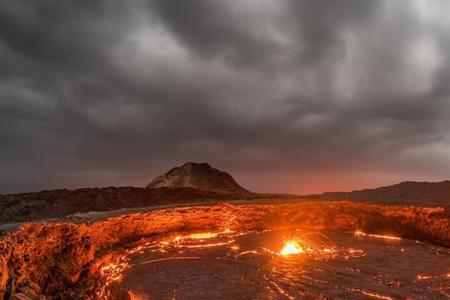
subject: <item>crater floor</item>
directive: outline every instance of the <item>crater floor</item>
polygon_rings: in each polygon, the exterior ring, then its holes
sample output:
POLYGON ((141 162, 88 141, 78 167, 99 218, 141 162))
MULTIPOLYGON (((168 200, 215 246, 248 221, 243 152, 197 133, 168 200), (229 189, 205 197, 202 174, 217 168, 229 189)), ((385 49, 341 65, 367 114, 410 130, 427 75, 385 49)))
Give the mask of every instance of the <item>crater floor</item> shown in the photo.
POLYGON ((142 240, 130 248, 117 251, 112 260, 100 268, 101 276, 96 292, 98 298, 103 299, 307 299, 372 299, 402 299, 409 297, 416 299, 450 299, 450 249, 419 242, 387 236, 368 235, 361 232, 352 233, 336 231, 324 231, 306 232, 298 229, 288 231, 234 232, 227 230, 220 232, 186 233, 142 240), (283 248, 298 254, 284 254, 283 248))

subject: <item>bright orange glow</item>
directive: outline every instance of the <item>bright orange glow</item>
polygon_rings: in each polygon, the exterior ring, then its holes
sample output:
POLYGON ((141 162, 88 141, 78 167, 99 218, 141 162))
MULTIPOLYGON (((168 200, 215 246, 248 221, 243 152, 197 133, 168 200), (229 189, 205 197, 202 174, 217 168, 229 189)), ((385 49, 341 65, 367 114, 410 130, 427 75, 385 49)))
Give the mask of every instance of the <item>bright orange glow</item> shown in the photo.
POLYGON ((417 280, 426 280, 434 278, 432 277, 434 276, 423 275, 419 275, 421 274, 417 275, 417 280))
POLYGON ((137 293, 133 291, 129 290, 131 291, 128 291, 128 294, 131 300, 145 300, 145 298, 137 293))
POLYGON ((393 240, 401 240, 401 238, 396 236, 388 235, 370 234, 365 233, 360 230, 356 230, 354 233, 355 236, 366 236, 370 237, 386 239, 393 240))
MULTIPOLYGON (((345 260, 363 257, 369 253, 365 250, 334 245, 326 235, 312 234, 298 230, 282 243, 282 247, 269 249, 261 246, 254 248, 247 248, 245 244, 241 248, 236 237, 247 234, 254 231, 241 232, 224 229, 223 231, 211 232, 201 232, 173 235, 169 235, 160 240, 144 240, 132 249, 127 249, 119 255, 113 257, 112 261, 103 265, 99 268, 104 284, 96 294, 101 299, 111 299, 111 291, 108 287, 112 282, 121 282, 125 270, 130 267, 132 262, 136 265, 150 264, 173 260, 202 260, 202 256, 187 256, 189 249, 203 249, 226 246, 227 257, 246 259, 245 256, 268 255, 274 259, 277 264, 280 256, 287 261, 300 259, 302 263, 306 260, 326 260, 336 258, 344 258, 345 260), (144 261, 140 259, 136 263, 129 259, 131 254, 144 253, 144 251, 167 253, 171 256, 158 256, 144 261), (294 255, 306 254, 295 258, 294 255)), ((388 300, 394 300, 390 296, 368 290, 351 287, 350 291, 357 292, 360 297, 388 300)), ((274 279, 264 276, 268 283, 267 287, 289 299, 297 299, 286 291, 274 279)), ((447 272, 439 275, 415 274, 417 282, 438 279, 450 279, 450 273, 447 272)), ((400 237, 390 235, 370 234, 356 229, 354 236, 378 238, 393 240, 401 240, 400 237)), ((133 291, 128 291, 130 299, 135 300, 149 299, 133 291)), ((305 275, 303 278, 314 281, 328 283, 305 275)), ((403 252, 407 250, 399 248, 403 252)))
POLYGON ((241 248, 237 245, 234 245, 230 246, 230 248, 231 249, 236 251, 240 249, 241 248))
POLYGON ((287 240, 286 242, 285 240, 283 247, 280 251, 280 254, 284 256, 289 255, 293 255, 298 254, 305 253, 305 251, 303 247, 298 240, 287 240))
POLYGON ((232 240, 225 242, 211 243, 207 244, 189 245, 184 245, 181 247, 193 249, 196 248, 202 249, 203 248, 208 248, 222 246, 228 245, 235 242, 235 240, 232 240))
POLYGON ((362 236, 367 235, 365 233, 360 230, 356 230, 354 233, 355 236, 362 236))
POLYGON ((205 239, 214 238, 218 236, 218 233, 208 232, 204 232, 206 233, 196 233, 188 235, 187 237, 191 239, 205 239))
POLYGON ((394 299, 388 296, 381 295, 373 292, 363 291, 360 292, 363 294, 374 298, 388 300, 392 300, 394 299))
POLYGON ((418 274, 416 278, 420 281, 432 279, 445 278, 450 278, 450 273, 446 274, 430 276, 432 275, 426 275, 418 274))
POLYGON ((100 268, 100 273, 104 276, 106 276, 109 280, 109 282, 118 281, 122 280, 122 276, 121 272, 126 265, 126 263, 120 263, 118 264, 114 263, 110 263, 106 265, 105 265, 100 268))

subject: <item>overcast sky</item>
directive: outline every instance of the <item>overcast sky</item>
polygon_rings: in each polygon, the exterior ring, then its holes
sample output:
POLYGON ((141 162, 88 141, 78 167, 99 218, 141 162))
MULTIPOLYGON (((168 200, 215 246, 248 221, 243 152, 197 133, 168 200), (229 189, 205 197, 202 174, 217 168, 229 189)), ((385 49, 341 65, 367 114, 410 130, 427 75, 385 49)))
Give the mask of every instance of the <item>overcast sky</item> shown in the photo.
POLYGON ((232 174, 245 187, 254 191, 304 193, 372 187, 407 180, 441 180, 450 178, 450 1, 446 0, 307 0, 272 0, 94 1, 12 0, 0 2, 0 193, 47 189, 120 185, 144 186, 155 176, 186 161, 205 161, 232 174))

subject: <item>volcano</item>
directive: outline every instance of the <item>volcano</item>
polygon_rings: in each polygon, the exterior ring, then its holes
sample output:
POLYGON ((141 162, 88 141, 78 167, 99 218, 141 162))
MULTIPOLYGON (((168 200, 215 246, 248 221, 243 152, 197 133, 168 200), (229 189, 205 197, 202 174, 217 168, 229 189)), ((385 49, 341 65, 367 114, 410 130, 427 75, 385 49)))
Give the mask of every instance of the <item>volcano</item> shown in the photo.
POLYGON ((157 177, 146 187, 114 187, 72 190, 60 190, 0 196, 0 229, 4 225, 4 234, 0 238, 0 299, 100 299, 316 299, 320 298, 359 299, 375 298, 382 299, 439 299, 449 296, 450 268, 450 205, 432 205, 445 199, 446 183, 402 184, 397 187, 370 191, 379 197, 340 195, 332 198, 332 193, 309 197, 292 195, 251 193, 236 182, 231 175, 203 163, 188 162, 157 177), (420 205, 411 203, 410 199, 423 200, 420 205), (31 222, 1 224, 5 222, 31 222))
POLYGON ((177 187, 188 187, 204 191, 209 191, 222 193, 243 194, 249 194, 250 192, 239 185, 230 174, 211 167, 208 163, 203 163, 187 162, 181 166, 173 168, 164 174, 155 178, 146 188, 177 187))
POLYGON ((396 206, 339 201, 289 202, 275 203, 232 203, 160 209, 143 213, 129 214, 86 223, 58 222, 28 224, 0 239, 0 299, 30 300, 35 299, 89 299, 93 300, 148 299, 356 299, 445 299, 448 294, 450 257, 450 209, 407 206, 396 206))

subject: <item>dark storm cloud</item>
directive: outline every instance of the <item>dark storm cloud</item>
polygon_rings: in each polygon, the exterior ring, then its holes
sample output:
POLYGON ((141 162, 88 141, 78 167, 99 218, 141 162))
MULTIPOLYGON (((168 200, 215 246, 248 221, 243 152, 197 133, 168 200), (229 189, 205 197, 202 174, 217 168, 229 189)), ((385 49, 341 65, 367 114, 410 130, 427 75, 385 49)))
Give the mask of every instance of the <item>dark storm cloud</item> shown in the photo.
POLYGON ((160 19, 176 36, 180 40, 191 48, 197 53, 208 58, 215 57, 219 57, 234 63, 256 63, 260 62, 272 51, 276 50, 277 45, 263 36, 257 36, 251 30, 245 26, 248 21, 239 18, 239 13, 232 12, 232 7, 226 2, 215 3, 207 0, 202 0, 198 1, 187 1, 180 3, 165 1, 152 1, 152 8, 156 8, 156 13, 160 19))
POLYGON ((447 130, 450 124, 450 70, 449 5, 444 1, 362 1, 356 0, 334 1, 293 0, 225 1, 190 0, 178 2, 157 0, 145 1, 118 1, 4 1, 0 6, 0 192, 8 192, 60 187, 137 184, 141 185, 162 171, 187 160, 208 161, 235 174, 244 185, 257 190, 304 192, 371 185, 406 179, 440 179, 448 177, 450 137, 447 130))

